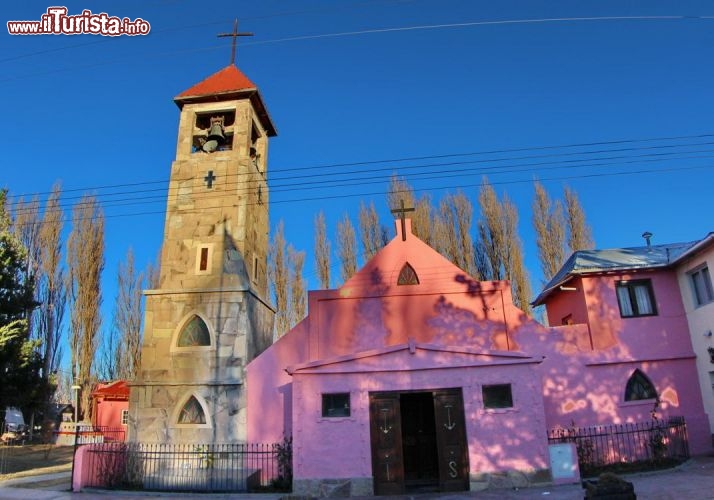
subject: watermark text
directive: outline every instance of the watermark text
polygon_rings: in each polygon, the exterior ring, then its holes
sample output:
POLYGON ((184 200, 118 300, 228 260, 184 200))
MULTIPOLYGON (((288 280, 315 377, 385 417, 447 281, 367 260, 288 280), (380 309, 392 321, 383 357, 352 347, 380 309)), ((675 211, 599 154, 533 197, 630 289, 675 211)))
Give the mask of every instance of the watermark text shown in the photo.
POLYGON ((69 15, 67 7, 49 7, 41 17, 39 21, 7 21, 8 33, 12 35, 66 35, 89 34, 105 36, 119 36, 126 35, 130 36, 147 35, 150 31, 150 23, 138 17, 133 21, 126 17, 121 18, 103 13, 93 13, 87 9, 83 10, 81 14, 69 15))

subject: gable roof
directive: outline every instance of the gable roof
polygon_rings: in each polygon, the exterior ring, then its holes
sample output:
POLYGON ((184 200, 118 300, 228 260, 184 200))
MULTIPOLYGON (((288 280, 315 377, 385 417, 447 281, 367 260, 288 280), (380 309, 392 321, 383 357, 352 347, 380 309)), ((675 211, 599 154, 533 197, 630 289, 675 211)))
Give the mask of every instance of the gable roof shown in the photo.
POLYGON ((697 240, 692 242, 622 248, 595 250, 584 250, 574 252, 558 272, 548 283, 532 303, 535 306, 543 304, 545 299, 557 288, 570 280, 573 276, 592 273, 663 268, 671 266, 701 242, 697 240))
POLYGON ((109 397, 121 399, 126 398, 128 401, 129 395, 129 388, 126 380, 119 380, 107 383, 100 383, 92 393, 92 397, 109 397))
POLYGON ((412 233, 412 219, 405 218, 403 229, 400 219, 395 220, 396 230, 395 236, 345 282, 338 289, 341 296, 365 296, 388 295, 395 293, 404 294, 420 294, 428 292, 446 293, 450 291, 461 292, 466 288, 474 293, 480 290, 492 291, 507 288, 507 283, 500 281, 478 281, 412 233), (399 284, 399 276, 406 266, 410 267, 418 280, 419 285, 399 284))
POLYGON ((410 338, 407 343, 363 351, 353 354, 303 363, 285 368, 288 374, 305 373, 315 374, 346 373, 397 372, 442 369, 454 369, 472 367, 490 367, 521 364, 537 364, 543 361, 543 356, 531 356, 523 352, 491 350, 481 350, 460 346, 447 346, 435 344, 419 343, 410 338))
POLYGON ((233 64, 231 64, 177 95, 174 100, 181 109, 185 103, 222 101, 240 98, 249 98, 269 136, 275 136, 277 133, 256 85, 233 64))

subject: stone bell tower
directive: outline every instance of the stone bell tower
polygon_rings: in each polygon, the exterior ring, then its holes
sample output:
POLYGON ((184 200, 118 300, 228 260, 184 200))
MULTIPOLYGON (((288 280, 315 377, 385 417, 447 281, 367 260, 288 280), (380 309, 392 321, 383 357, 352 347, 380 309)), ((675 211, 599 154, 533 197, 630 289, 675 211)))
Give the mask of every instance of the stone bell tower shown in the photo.
POLYGON ((171 169, 161 261, 159 288, 146 291, 146 310, 140 374, 130 389, 129 436, 132 441, 152 443, 244 443, 246 435, 246 401, 245 366, 272 343, 273 308, 268 303, 267 268, 268 236, 268 201, 267 168, 268 138, 277 134, 257 87, 233 63, 174 98, 181 111, 176 154, 171 169))

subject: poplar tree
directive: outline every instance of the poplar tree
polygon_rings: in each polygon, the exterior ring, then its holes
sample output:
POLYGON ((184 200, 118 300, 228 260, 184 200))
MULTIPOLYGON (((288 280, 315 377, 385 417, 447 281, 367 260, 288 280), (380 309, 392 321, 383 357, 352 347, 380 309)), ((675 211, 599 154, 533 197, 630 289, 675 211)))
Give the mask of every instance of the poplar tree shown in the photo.
POLYGON ((499 280, 503 279, 505 237, 503 227, 503 217, 502 207, 492 186, 484 179, 478 195, 478 200, 480 208, 480 218, 478 224, 478 228, 480 239, 480 244, 487 263, 487 273, 484 278, 490 280, 499 280))
POLYGON ((62 255, 62 243, 61 234, 63 227, 63 214, 60 204, 60 189, 59 184, 55 184, 46 202, 39 235, 40 247, 40 275, 38 283, 39 287, 38 327, 43 349, 43 375, 47 378, 58 369, 62 356, 61 342, 63 321, 67 297, 67 292, 64 284, 65 276, 61 261, 62 255))
POLYGON ((340 262, 341 276, 343 283, 355 274, 357 269, 356 238, 355 231, 348 215, 346 213, 338 223, 338 254, 340 262))
POLYGON ((321 289, 330 289, 331 245, 327 237, 327 232, 324 214, 321 210, 315 218, 315 243, 314 248, 318 278, 321 289))
POLYGON ((291 327, 294 326, 306 316, 307 306, 307 292, 303 275, 303 269, 305 258, 305 252, 296 250, 292 245, 288 245, 288 260, 290 264, 289 270, 290 276, 290 305, 291 327))
POLYGON ((117 278, 117 294, 114 313, 114 328, 119 340, 115 353, 116 367, 116 378, 127 380, 134 380, 139 372, 141 351, 142 299, 142 284, 144 280, 144 275, 136 269, 133 249, 129 247, 124 261, 118 263, 117 278))
POLYGON ((473 254, 473 243, 470 233, 473 213, 473 209, 470 200, 462 193, 453 194, 449 193, 440 201, 440 217, 439 232, 442 248, 441 253, 446 256, 449 260, 469 274, 478 277, 473 254))
POLYGON ((549 281, 558 271, 563 263, 565 255, 565 223, 562 205, 558 199, 554 204, 541 183, 535 181, 534 186, 535 190, 532 220, 536 235, 536 243, 544 280, 549 281))
POLYGON ((568 243, 571 253, 580 250, 585 250, 594 248, 594 243, 590 226, 587 224, 584 212, 578 198, 577 193, 566 186, 564 189, 564 194, 566 210, 568 233, 568 243))
POLYGON ((277 225, 270 247, 269 254, 269 273, 272 283, 276 308, 274 333, 276 338, 280 337, 288 331, 290 324, 290 319, 288 307, 288 302, 289 290, 288 286, 289 274, 286 252, 286 243, 284 233, 284 224, 282 220, 277 225))
POLYGON ((67 281, 70 309, 71 337, 71 358, 74 383, 81 387, 80 413, 87 421, 91 416, 91 391, 95 376, 94 362, 99 340, 99 331, 101 324, 100 308, 102 301, 100 278, 104 265, 104 217, 96 198, 86 195, 74 206, 72 215, 73 225, 69 238, 67 252, 67 264, 68 272, 67 281))
POLYGON ((364 260, 368 261, 387 243, 386 232, 379 223, 379 218, 373 202, 370 202, 369 206, 365 205, 364 202, 360 202, 360 207, 358 215, 358 225, 364 260))
POLYGON ((524 265, 522 243, 517 231, 518 215, 515 205, 504 194, 503 201, 499 200, 495 191, 485 177, 479 193, 479 202, 481 213, 478 225, 481 240, 480 247, 484 256, 481 260, 488 263, 486 279, 495 280, 507 279, 511 281, 511 285, 514 304, 525 312, 530 312, 529 298, 531 294, 528 275, 524 265))
MULTIPOLYGON (((12 226, 24 249, 23 269, 22 271, 25 277, 33 282, 33 288, 36 294, 39 279, 40 257, 41 249, 39 236, 41 227, 41 222, 39 212, 39 199, 36 197, 26 203, 22 197, 14 204, 14 222, 12 226)), ((27 313, 28 329, 30 337, 41 339, 34 320, 38 310, 36 310, 27 313)), ((33 297, 36 301, 38 297, 33 297)))
POLYGON ((511 281, 511 285, 514 304, 526 313, 530 313, 531 309, 530 302, 531 290, 527 271, 524 264, 523 247, 517 228, 518 220, 518 215, 516 207, 505 194, 502 203, 504 218, 505 248, 504 268, 505 274, 505 278, 511 281))

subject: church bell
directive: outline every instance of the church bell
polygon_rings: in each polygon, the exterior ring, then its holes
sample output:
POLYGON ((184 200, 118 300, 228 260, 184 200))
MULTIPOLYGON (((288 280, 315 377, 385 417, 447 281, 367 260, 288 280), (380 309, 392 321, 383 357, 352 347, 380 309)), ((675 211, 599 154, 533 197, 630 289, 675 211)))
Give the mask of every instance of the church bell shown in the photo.
POLYGON ((217 141, 219 144, 224 142, 225 138, 223 126, 223 117, 212 117, 210 122, 210 126, 207 137, 207 141, 217 141))

